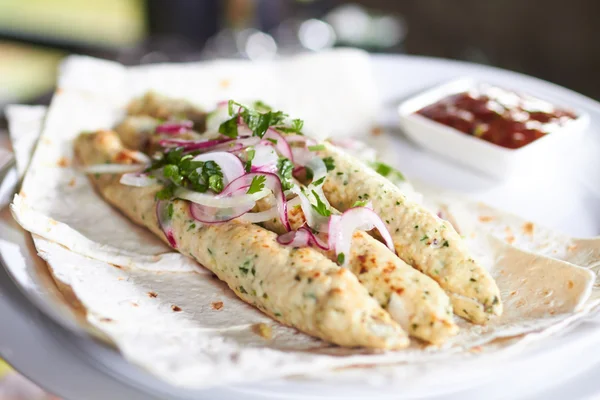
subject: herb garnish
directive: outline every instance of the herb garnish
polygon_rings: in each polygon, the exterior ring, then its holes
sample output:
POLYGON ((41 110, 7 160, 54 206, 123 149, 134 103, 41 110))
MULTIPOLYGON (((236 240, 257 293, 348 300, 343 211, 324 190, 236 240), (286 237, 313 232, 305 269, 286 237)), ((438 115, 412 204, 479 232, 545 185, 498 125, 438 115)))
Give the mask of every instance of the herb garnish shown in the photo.
POLYGON ((278 162, 277 167, 278 174, 280 178, 283 190, 289 190, 294 186, 293 177, 294 164, 290 160, 286 158, 279 158, 278 162))
POLYGON ((252 131, 254 136, 263 137, 269 127, 282 125, 287 115, 280 111, 273 111, 269 110, 264 113, 229 99, 228 107, 228 111, 231 118, 220 125, 218 132, 235 139, 238 135, 238 119, 240 118, 248 127, 252 131), (235 113, 234 106, 238 106, 239 110, 235 113))
POLYGON ((404 181, 405 179, 404 175, 399 171, 387 164, 380 162, 376 161, 369 164, 375 171, 381 175, 390 179, 395 179, 399 180, 404 181))
POLYGON ((163 189, 156 194, 156 199, 165 200, 172 198, 177 187, 182 187, 199 192, 205 192, 209 189, 219 194, 224 188, 223 179, 223 174, 218 164, 213 161, 193 161, 195 154, 184 154, 183 148, 176 148, 164 153, 157 159, 152 164, 145 172, 153 171, 156 176, 162 171, 162 175, 168 181, 163 189))
POLYGON ((337 260, 338 264, 344 264, 345 258, 345 257, 344 253, 340 253, 339 255, 338 253, 337 260))
POLYGON ((325 145, 321 144, 317 144, 319 145, 308 146, 308 150, 311 151, 320 151, 325 150, 325 145))
POLYGON ((319 186, 323 184, 325 179, 325 176, 324 176, 319 179, 311 183, 314 186, 319 186))
POLYGON ((246 155, 245 170, 246 172, 250 172, 251 170, 251 163, 255 156, 255 149, 251 147, 248 147, 246 150, 246 155))
POLYGON ((256 175, 258 176, 254 176, 252 180, 249 188, 247 192, 247 194, 253 194, 258 192, 262 190, 265 186, 266 176, 262 175, 256 175))
POLYGON ((367 205, 368 204, 368 200, 357 200, 352 206, 352 208, 357 207, 363 207, 367 205))
POLYGON ((313 190, 311 191, 316 200, 317 204, 316 205, 312 204, 311 205, 316 212, 323 216, 327 217, 331 215, 331 211, 327 208, 327 206, 321 199, 317 193, 313 190))
POLYGON ((272 107, 260 100, 256 100, 253 105, 255 109, 262 111, 271 111, 272 109, 272 107))
POLYGON ((326 167, 327 171, 328 172, 329 172, 335 169, 335 165, 334 160, 332 157, 326 157, 322 159, 326 167))
POLYGON ((299 135, 303 135, 301 131, 303 129, 304 121, 300 119, 293 119, 290 126, 286 126, 278 127, 277 129, 283 132, 290 133, 294 133, 299 135))

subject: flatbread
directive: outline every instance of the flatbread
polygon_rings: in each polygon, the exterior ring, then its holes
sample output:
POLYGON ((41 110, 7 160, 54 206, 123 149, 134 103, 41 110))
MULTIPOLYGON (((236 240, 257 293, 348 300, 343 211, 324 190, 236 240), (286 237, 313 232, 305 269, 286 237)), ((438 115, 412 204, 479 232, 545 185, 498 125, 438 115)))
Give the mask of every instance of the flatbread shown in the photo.
MULTIPOLYGON (((507 246, 487 230, 458 225, 473 250, 496 277, 506 305, 504 316, 483 327, 460 321, 462 332, 441 348, 426 348, 415 342, 407 351, 372 353, 359 349, 337 348, 273 322, 257 310, 240 301, 208 272, 179 254, 171 252, 149 233, 134 225, 104 202, 92 189, 84 175, 72 167, 72 141, 81 131, 111 127, 122 117, 124 103, 148 89, 165 89, 165 94, 202 100, 207 104, 231 94, 227 92, 190 93, 189 82, 211 82, 226 70, 235 77, 246 73, 244 63, 146 67, 127 69, 118 65, 86 58, 72 58, 66 62, 60 81, 60 87, 50 107, 39 143, 20 192, 12 206, 13 215, 24 228, 33 233, 36 247, 58 281, 69 287, 86 310, 87 322, 104 333, 129 361, 146 369, 160 378, 179 386, 196 388, 294 375, 311 376, 336 368, 360 365, 372 367, 351 379, 368 381, 427 369, 430 373, 467 359, 473 362, 472 349, 480 353, 475 362, 482 366, 501 355, 513 354, 529 342, 559 332, 598 308, 598 289, 593 287, 595 275, 586 269, 539 254, 522 254, 515 247, 507 246), (179 72, 190 74, 188 84, 174 87, 162 83, 179 72), (256 334, 255 324, 267 324, 273 331, 271 340, 256 334), (88 79, 91 71, 98 79, 88 79)), ((363 54, 335 52, 324 56, 331 64, 319 59, 320 71, 333 73, 336 65, 349 57, 360 60, 363 54)), ((445 194, 437 196, 430 194, 434 208, 443 200, 447 207, 463 205, 468 216, 476 213, 467 202, 445 194)), ((30 119, 34 116, 21 109, 19 116, 11 115, 11 132, 21 128, 19 118, 30 119)), ((371 93, 370 83, 354 84, 353 98, 371 93)), ((307 70, 297 68, 294 79, 307 85, 313 84, 307 70)), ((329 125, 345 118, 344 113, 327 115, 329 125)), ((336 92, 337 88, 318 80, 322 92, 336 92)), ((264 100, 283 99, 283 82, 279 82, 281 98, 275 95, 264 100)), ((534 234, 530 241, 540 247, 544 241, 534 234)), ((495 209, 499 220, 512 217, 495 209)), ((565 245, 567 239, 563 237, 552 245, 565 245)), ((273 80, 273 66, 269 66, 271 85, 273 80)), ((256 72, 257 81, 267 76, 256 72)), ((291 94, 284 102, 294 102, 291 94)), ((540 249, 524 246, 526 250, 540 249)))

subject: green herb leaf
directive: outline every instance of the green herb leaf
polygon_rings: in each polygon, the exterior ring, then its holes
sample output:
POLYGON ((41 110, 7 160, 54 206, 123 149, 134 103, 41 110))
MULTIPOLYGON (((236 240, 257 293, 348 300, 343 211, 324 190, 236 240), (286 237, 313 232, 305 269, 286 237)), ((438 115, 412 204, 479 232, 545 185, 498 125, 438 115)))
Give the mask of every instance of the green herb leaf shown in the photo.
POLYGON ((251 163, 255 156, 255 149, 251 147, 248 147, 246 150, 246 155, 245 170, 246 172, 250 172, 251 170, 251 163))
POLYGON ((260 100, 258 100, 254 102, 253 107, 258 110, 265 112, 266 111, 271 111, 272 109, 273 108, 262 101, 260 100))
MULTIPOLYGON (((219 132, 227 136, 234 138, 238 136, 238 128, 237 130, 238 118, 240 117, 253 133, 254 136, 263 137, 269 127, 275 127, 283 129, 288 128, 282 125, 288 115, 280 111, 272 111, 271 107, 262 102, 254 102, 254 109, 240 103, 230 100, 228 104, 229 114, 232 118, 221 124, 219 128, 219 132), (239 111, 234 116, 234 108, 235 104, 239 107, 239 111)), ((301 129, 302 125, 301 120, 294 120, 292 123, 292 129, 301 129)))
POLYGON ((262 175, 258 175, 254 177, 253 178, 249 188, 247 192, 247 194, 253 194, 258 192, 262 190, 265 186, 266 176, 262 175))
POLYGON ((331 211, 327 208, 327 206, 321 199, 317 193, 313 190, 312 189, 312 193, 315 198, 317 203, 316 205, 312 204, 311 205, 316 212, 323 216, 327 217, 331 215, 331 211))
POLYGON ((325 145, 321 144, 317 144, 319 145, 308 146, 308 150, 311 151, 320 151, 325 150, 325 145))
POLYGON ((174 194, 175 189, 175 185, 168 185, 156 193, 155 198, 158 200, 168 200, 172 198, 174 194))
POLYGON ((172 202, 168 204, 167 211, 169 219, 173 219, 172 218, 174 214, 174 207, 172 202))
POLYGON ((299 135, 303 135, 301 131, 302 131, 304 123, 304 121, 300 119, 293 119, 290 126, 278 126, 277 129, 283 132, 290 133, 294 133, 299 135))
POLYGON ((403 174, 399 171, 395 169, 387 164, 380 162, 376 161, 370 163, 370 166, 378 173, 383 176, 392 180, 406 181, 406 180, 403 174))
POLYGON ((278 174, 280 178, 283 190, 288 190, 294 186, 293 177, 293 173, 294 165, 289 159, 285 158, 279 158, 277 166, 278 170, 278 174))
POLYGON ((238 136, 238 119, 237 115, 222 123, 219 127, 219 133, 231 138, 237 138, 238 136))
MULTIPOLYGON (((219 165, 213 161, 208 161, 203 164, 201 171, 201 177, 203 181, 207 184, 210 189, 217 193, 219 193, 223 190, 224 186, 223 181, 223 174, 219 165)), ((197 171, 194 171, 190 174, 196 173, 197 175, 197 171)))
POLYGON ((337 259, 337 263, 341 265, 344 264, 345 258, 345 257, 344 253, 340 253, 339 255, 338 253, 337 259))
POLYGON ((164 177, 170 179, 175 185, 179 185, 180 186, 183 180, 183 176, 180 174, 179 169, 177 165, 169 164, 164 167, 163 172, 164 177))
POLYGON ((352 207, 365 207, 368 202, 368 200, 359 200, 355 202, 352 207))
POLYGON ((322 177, 316 181, 312 182, 311 184, 314 186, 319 186, 323 184, 325 179, 325 176, 322 177))
POLYGON ((332 157, 326 157, 322 159, 326 167, 327 171, 328 172, 329 172, 335 169, 335 165, 334 160, 332 157))

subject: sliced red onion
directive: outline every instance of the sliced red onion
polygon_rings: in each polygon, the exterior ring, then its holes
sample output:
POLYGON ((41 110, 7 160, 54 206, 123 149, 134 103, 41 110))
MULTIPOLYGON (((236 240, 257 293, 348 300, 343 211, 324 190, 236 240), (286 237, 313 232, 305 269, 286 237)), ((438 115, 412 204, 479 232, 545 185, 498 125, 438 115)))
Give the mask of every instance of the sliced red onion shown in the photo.
POLYGON ((347 137, 348 138, 344 138, 332 139, 330 142, 336 146, 346 149, 358 149, 365 145, 364 144, 364 143, 356 139, 347 137))
POLYGON ((225 143, 234 141, 231 139, 225 139, 203 140, 186 140, 168 139, 164 139, 159 141, 159 145, 165 147, 183 147, 185 151, 199 150, 212 148, 225 143))
POLYGON ((245 138, 253 136, 254 133, 253 132, 244 122, 242 122, 238 124, 238 137, 243 138, 245 138))
POLYGON ((323 250, 329 250, 329 247, 327 243, 325 243, 319 238, 307 227, 303 226, 296 231, 291 231, 279 236, 276 241, 281 244, 286 246, 297 247, 305 247, 314 245, 318 247, 323 250))
POLYGON ((292 151, 294 158, 294 164, 298 166, 297 168, 301 168, 305 166, 311 160, 315 157, 314 153, 310 151, 304 147, 292 147, 292 151))
POLYGON ((390 250, 394 251, 393 241, 389 232, 380 217, 371 209, 364 207, 355 207, 346 211, 340 216, 332 216, 330 220, 329 233, 329 247, 335 250, 337 255, 344 253, 345 257, 344 265, 348 263, 353 234, 357 230, 369 231, 376 228, 390 250))
POLYGON ((224 195, 226 189, 239 180, 244 178, 244 175, 228 185, 225 190, 218 195, 211 193, 202 193, 178 187, 173 195, 178 198, 184 199, 205 207, 228 209, 240 207, 244 207, 248 204, 256 202, 258 200, 269 195, 271 192, 268 188, 252 194, 246 194, 247 187, 243 190, 239 190, 233 195, 224 195))
POLYGON ((296 166, 293 171, 293 174, 294 176, 303 175, 306 170, 307 169, 303 166, 296 166))
POLYGON ((140 163, 149 165, 152 161, 150 157, 147 155, 139 151, 133 151, 128 153, 129 157, 130 157, 134 160, 139 162, 140 163))
POLYGON ((277 207, 273 207, 269 209, 261 212, 255 212, 253 213, 249 212, 240 216, 240 220, 251 223, 258 223, 278 218, 279 214, 277 207))
POLYGON ((227 140, 227 143, 223 143, 216 146, 209 150, 213 151, 218 151, 237 152, 242 150, 247 147, 256 145, 260 142, 260 138, 256 137, 248 137, 250 138, 245 138, 233 140, 231 139, 227 140))
POLYGON ((251 172, 271 172, 273 173, 277 171, 277 165, 279 157, 273 147, 264 144, 260 144, 254 147, 255 154, 253 159, 251 163, 251 172))
POLYGON ((132 186, 137 187, 145 187, 157 184, 158 181, 154 178, 149 177, 148 174, 142 173, 127 173, 122 175, 120 179, 120 183, 124 185, 132 186))
POLYGON ((178 188, 175 193, 175 196, 189 200, 195 203, 190 208, 192 215, 201 222, 212 223, 225 222, 238 217, 252 209, 258 199, 262 198, 271 193, 274 194, 277 204, 276 208, 280 218, 286 230, 290 230, 289 221, 287 215, 287 206, 279 178, 275 174, 269 173, 248 173, 231 182, 218 196, 213 196, 201 193, 188 191, 184 189, 178 188), (258 176, 265 176, 265 189, 253 194, 246 193, 251 184, 252 180, 258 176))
POLYGON ((212 152, 199 155, 193 158, 193 161, 203 161, 201 162, 213 161, 218 164, 222 171, 225 185, 226 185, 245 174, 244 166, 239 158, 229 152, 212 152))
POLYGON ((177 249, 177 245, 172 227, 172 218, 169 214, 169 205, 172 204, 171 201, 159 200, 156 205, 156 213, 159 226, 165 235, 170 246, 177 249))
POLYGON ((311 145, 316 145, 317 141, 316 140, 306 136, 300 135, 286 135, 285 137, 287 142, 290 143, 303 143, 305 147, 311 145))
POLYGON ((188 120, 183 120, 181 121, 171 122, 167 122, 157 126, 155 130, 156 133, 160 133, 172 135, 182 134, 187 132, 193 128, 193 122, 188 120))
POLYGON ((256 202, 252 201, 232 208, 221 208, 202 206, 195 203, 190 203, 190 212, 193 218, 201 222, 210 224, 227 222, 238 217, 243 216, 254 207, 255 203, 256 202))
POLYGON ((228 102, 219 102, 216 109, 207 115, 206 124, 206 132, 218 132, 221 124, 226 121, 230 119, 231 117, 228 112, 228 102))
POLYGON ((327 176, 327 169, 325 164, 320 157, 314 157, 304 166, 312 171, 313 175, 312 182, 316 182, 327 176))
MULTIPOLYGON (((235 198, 246 196, 252 196, 266 191, 269 193, 268 189, 272 192, 276 200, 276 206, 279 213, 279 217, 287 232, 291 229, 288 218, 287 211, 287 203, 283 191, 281 182, 278 176, 272 173, 264 172, 251 172, 237 179, 229 184, 218 197, 222 200, 230 199, 232 195, 238 194, 235 198), (239 195, 238 193, 247 191, 250 186, 253 179, 259 176, 265 176, 265 188, 259 192, 252 195, 239 195)), ((264 197, 262 193, 260 198, 264 197)))
POLYGON ((96 164, 92 165, 88 165, 80 169, 85 173, 92 174, 120 174, 132 172, 138 172, 146 167, 146 165, 136 164, 96 164))
POLYGON ((270 127, 263 136, 263 140, 268 140, 270 139, 274 141, 273 145, 276 149, 282 156, 287 158, 294 162, 294 156, 292 152, 292 149, 289 144, 284 137, 280 133, 270 127))

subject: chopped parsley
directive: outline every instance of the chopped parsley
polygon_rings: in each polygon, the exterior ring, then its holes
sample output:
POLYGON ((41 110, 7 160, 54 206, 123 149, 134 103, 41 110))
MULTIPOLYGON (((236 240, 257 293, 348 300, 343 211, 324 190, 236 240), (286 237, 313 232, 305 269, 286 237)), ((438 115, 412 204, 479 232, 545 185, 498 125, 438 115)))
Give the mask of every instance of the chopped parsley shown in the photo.
POLYGON ((161 174, 167 181, 165 187, 156 194, 156 198, 160 200, 166 200, 172 198, 177 187, 182 187, 199 192, 205 192, 209 189, 219 194, 224 188, 223 179, 223 174, 219 165, 213 161, 193 161, 194 154, 184 154, 183 148, 177 148, 166 152, 153 162, 146 172, 153 171, 154 175, 161 174))
POLYGON ((313 190, 312 189, 312 193, 317 203, 316 205, 312 204, 311 205, 316 212, 323 216, 327 217, 331 215, 331 211, 327 208, 327 206, 321 199, 317 193, 313 190))
MULTIPOLYGON (((326 167, 327 171, 328 172, 329 172, 335 169, 335 165, 334 160, 332 157, 326 157, 322 159, 326 167)), ((338 175, 340 174, 339 172, 338 175)))
POLYGON ((289 190, 294 186, 293 177, 294 164, 290 160, 286 158, 279 158, 278 162, 277 167, 278 174, 280 178, 283 190, 289 190))
POLYGON ((238 125, 237 116, 227 120, 220 125, 218 131, 222 134, 228 137, 233 138, 237 138, 238 134, 238 125))
POLYGON ((246 155, 245 170, 246 172, 250 172, 251 170, 251 163, 253 160, 255 156, 255 149, 251 147, 250 147, 246 149, 246 155))
POLYGON ((357 207, 365 207, 368 202, 368 200, 357 200, 352 206, 352 208, 357 207))
POLYGON ((345 258, 345 257, 344 253, 340 253, 339 255, 338 253, 337 260, 338 264, 344 264, 345 258))
POLYGON ((157 200, 168 200, 172 198, 173 198, 175 189, 176 187, 173 185, 169 184, 159 191, 157 192, 155 196, 157 200))
POLYGON ((173 219, 172 218, 174 214, 174 207, 172 202, 168 204, 167 210, 169 219, 173 219))
POLYGON ((263 111, 271 111, 272 109, 273 108, 262 101, 260 100, 258 100, 253 103, 253 107, 258 110, 263 111))
POLYGON ((324 176, 319 179, 313 182, 312 183, 313 186, 319 186, 323 184, 325 179, 325 176, 324 176))
POLYGON ((311 151, 320 151, 325 150, 325 145, 321 144, 318 145, 308 146, 308 150, 311 151))
POLYGON ((387 164, 380 162, 376 161, 369 164, 376 172, 385 177, 394 180, 406 181, 404 175, 399 171, 387 164))
MULTIPOLYGON (((239 270, 243 275, 247 275, 250 270, 252 263, 250 260, 246 260, 240 267, 239 265, 239 270)), ((254 267, 251 268, 254 270, 254 267)))
POLYGON ((238 119, 240 118, 248 127, 252 131, 254 136, 263 137, 270 126, 276 127, 283 124, 287 115, 280 111, 265 110, 264 107, 260 107, 263 112, 249 107, 229 99, 228 107, 228 111, 231 118, 222 123, 219 128, 219 132, 229 137, 234 138, 238 137, 238 119), (240 107, 237 113, 234 112, 234 106, 240 107))
POLYGON ((265 186, 266 176, 262 175, 256 175, 258 176, 254 176, 252 180, 249 188, 247 192, 247 194, 253 194, 258 192, 262 190, 265 186))
POLYGON ((304 123, 304 121, 300 119, 293 119, 290 126, 283 126, 276 128, 279 130, 283 132, 290 133, 294 133, 299 135, 303 135, 302 131, 304 123))
POLYGON ((429 239, 430 238, 426 235, 424 235, 420 240, 420 241, 424 241, 429 239))

